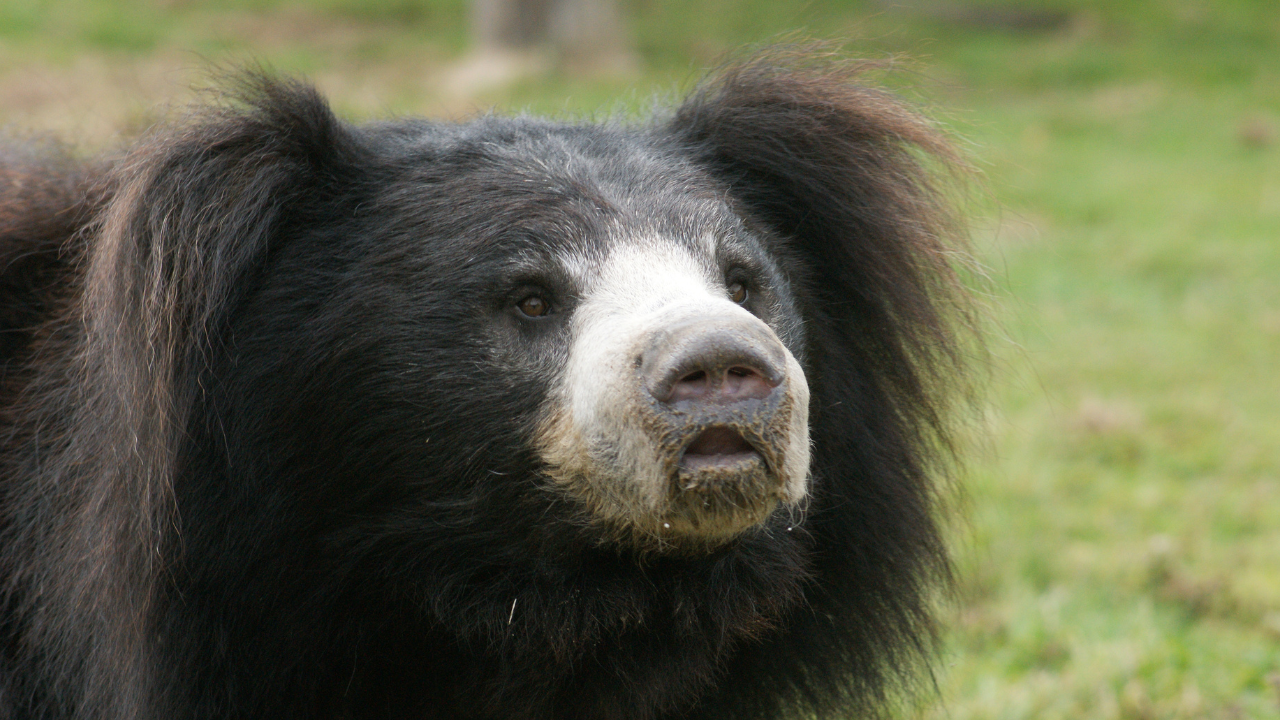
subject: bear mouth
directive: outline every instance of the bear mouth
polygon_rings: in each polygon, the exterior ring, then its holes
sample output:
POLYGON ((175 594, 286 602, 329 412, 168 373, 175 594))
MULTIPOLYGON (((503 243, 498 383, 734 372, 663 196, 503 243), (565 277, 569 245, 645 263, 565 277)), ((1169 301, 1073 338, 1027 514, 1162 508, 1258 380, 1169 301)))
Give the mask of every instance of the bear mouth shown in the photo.
POLYGON ((717 474, 739 471, 749 472, 755 470, 764 464, 764 460, 760 453, 738 431, 726 426, 712 426, 698 434, 686 448, 681 456, 679 467, 681 475, 695 475, 709 472, 717 474))
POLYGON ((767 459, 768 446, 754 444, 749 438, 760 441, 750 430, 729 424, 714 424, 697 432, 680 455, 675 475, 672 479, 668 503, 660 519, 662 536, 667 539, 678 537, 708 546, 714 546, 739 535, 750 527, 761 524, 777 506, 781 498, 781 483, 767 459))

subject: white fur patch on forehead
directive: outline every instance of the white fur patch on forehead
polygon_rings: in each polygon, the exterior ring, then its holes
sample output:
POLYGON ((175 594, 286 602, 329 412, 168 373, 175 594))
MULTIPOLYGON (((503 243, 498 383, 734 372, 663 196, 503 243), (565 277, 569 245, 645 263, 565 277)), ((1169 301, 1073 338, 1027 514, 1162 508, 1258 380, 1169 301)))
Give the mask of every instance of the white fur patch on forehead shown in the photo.
POLYGON ((584 301, 580 311, 622 311, 628 314, 642 313, 679 300, 707 300, 724 297, 721 281, 712 263, 714 238, 698 239, 702 247, 697 248, 660 236, 648 236, 615 243, 607 255, 589 264, 574 263, 568 267, 577 277, 584 301))

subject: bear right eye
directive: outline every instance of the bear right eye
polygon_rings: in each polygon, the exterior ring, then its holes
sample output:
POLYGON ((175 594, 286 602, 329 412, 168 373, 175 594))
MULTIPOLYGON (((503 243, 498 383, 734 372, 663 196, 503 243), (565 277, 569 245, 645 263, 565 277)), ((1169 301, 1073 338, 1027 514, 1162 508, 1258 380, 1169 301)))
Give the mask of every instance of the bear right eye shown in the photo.
POLYGON ((521 314, 530 318, 537 318, 547 316, 551 311, 551 306, 546 300, 539 296, 535 295, 531 295, 518 302, 517 307, 521 314))

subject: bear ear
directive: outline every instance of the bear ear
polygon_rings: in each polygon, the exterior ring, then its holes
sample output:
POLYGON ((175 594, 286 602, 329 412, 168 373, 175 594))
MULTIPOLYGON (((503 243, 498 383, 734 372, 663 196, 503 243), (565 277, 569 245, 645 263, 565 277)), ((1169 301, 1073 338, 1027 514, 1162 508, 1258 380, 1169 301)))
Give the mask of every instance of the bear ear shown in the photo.
POLYGON ((174 464, 190 411, 202 391, 201 374, 225 321, 246 286, 245 278, 262 264, 273 242, 334 210, 334 201, 354 178, 358 146, 315 90, 300 83, 245 73, 215 102, 196 109, 188 120, 156 131, 121 159, 111 171, 112 194, 94 225, 86 233, 85 272, 78 311, 81 327, 77 386, 89 395, 78 402, 79 435, 100 445, 86 450, 86 472, 105 497, 121 495, 103 508, 128 508, 158 538, 168 528, 174 464))
POLYGON ((116 191, 101 218, 98 240, 90 250, 85 302, 90 318, 101 314, 121 326, 174 335, 148 338, 148 344, 163 346, 181 341, 180 333, 200 333, 226 304, 228 292, 288 220, 307 214, 304 206, 316 206, 318 194, 331 194, 354 160, 355 144, 314 88, 300 83, 249 72, 232 81, 220 101, 198 109, 191 120, 145 140, 114 169, 116 191))
MULTIPOLYGON (((49 693, 81 706, 82 714, 138 717, 148 713, 137 706, 145 695, 139 681, 148 671, 147 615, 162 572, 174 564, 172 536, 179 524, 173 499, 176 462, 191 412, 202 391, 200 377, 235 295, 284 231, 336 212, 333 202, 353 180, 358 146, 312 88, 252 74, 243 76, 221 102, 201 108, 189 120, 154 132, 107 170, 101 211, 77 236, 83 274, 63 327, 48 342, 68 345, 37 370, 51 380, 31 383, 44 399, 33 403, 31 477, 44 510, 70 513, 59 522, 49 521, 22 539, 46 569, 36 614, 31 642, 57 651, 32 650, 33 657, 79 654, 66 668, 90 668, 83 687, 63 687, 49 693), (60 451, 42 454, 45 445, 60 451)), ((53 670, 52 676, 71 678, 76 673, 53 670)))
POLYGON ((881 64, 843 62, 820 48, 774 49, 717 71, 678 108, 667 127, 696 162, 724 184, 738 209, 772 231, 779 239, 781 256, 791 259, 793 280, 806 286, 806 320, 811 328, 828 335, 826 345, 862 367, 908 418, 929 425, 933 401, 942 397, 929 388, 960 365, 955 329, 966 324, 964 295, 954 266, 964 239, 948 188, 965 176, 964 163, 948 142, 928 122, 887 91, 861 86, 857 80, 881 64))
POLYGON ((130 479, 114 487, 142 494, 117 505, 147 511, 148 499, 163 498, 168 491, 174 457, 188 412, 198 396, 203 365, 223 323, 246 285, 245 277, 262 263, 271 245, 288 232, 332 214, 360 168, 358 144, 311 86, 248 72, 232 82, 217 102, 198 108, 188 121, 162 129, 130 151, 111 171, 112 195, 87 237, 85 277, 79 309, 83 324, 81 382, 95 394, 81 403, 84 424, 124 435, 102 439, 105 444, 132 448, 132 452, 105 451, 96 461, 105 464, 98 477, 122 476, 130 479))

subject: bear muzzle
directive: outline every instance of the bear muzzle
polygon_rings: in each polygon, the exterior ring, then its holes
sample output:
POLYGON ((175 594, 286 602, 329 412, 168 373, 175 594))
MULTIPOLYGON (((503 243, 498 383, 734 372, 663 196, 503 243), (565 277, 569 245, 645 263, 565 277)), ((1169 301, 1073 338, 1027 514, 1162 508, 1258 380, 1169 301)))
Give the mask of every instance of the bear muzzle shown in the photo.
POLYGON ((652 331, 636 364, 640 387, 647 398, 643 405, 644 424, 663 461, 667 481, 665 510, 661 513, 661 535, 693 536, 708 540, 728 538, 762 522, 788 496, 788 473, 785 455, 791 447, 794 419, 787 352, 770 328, 754 316, 715 314, 689 318, 652 331))
POLYGON ((808 387, 800 364, 769 325, 743 308, 724 299, 694 300, 650 306, 634 314, 603 305, 581 311, 562 388, 551 394, 545 423, 539 426, 536 442, 550 490, 570 496, 599 540, 664 550, 699 552, 718 547, 764 524, 780 508, 797 509, 807 496, 809 468, 808 387))

